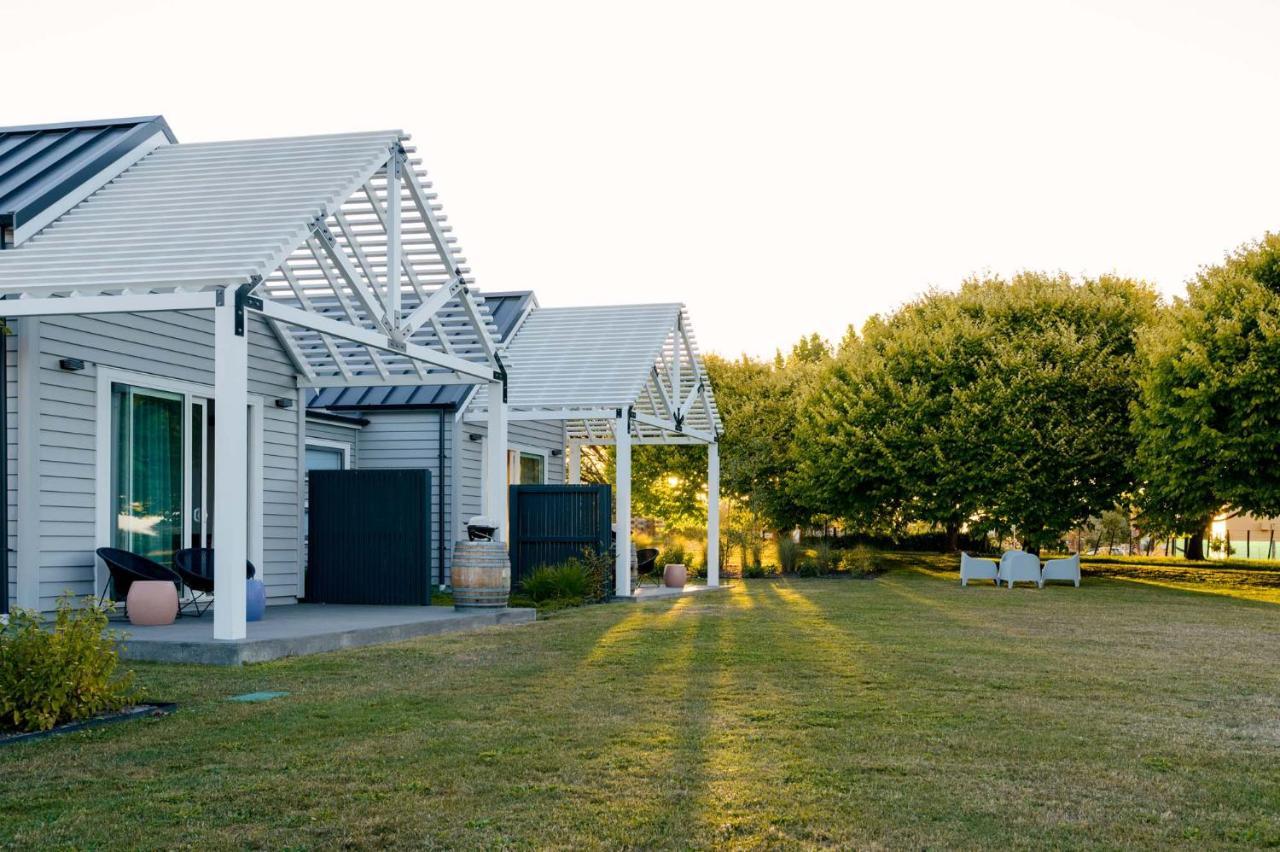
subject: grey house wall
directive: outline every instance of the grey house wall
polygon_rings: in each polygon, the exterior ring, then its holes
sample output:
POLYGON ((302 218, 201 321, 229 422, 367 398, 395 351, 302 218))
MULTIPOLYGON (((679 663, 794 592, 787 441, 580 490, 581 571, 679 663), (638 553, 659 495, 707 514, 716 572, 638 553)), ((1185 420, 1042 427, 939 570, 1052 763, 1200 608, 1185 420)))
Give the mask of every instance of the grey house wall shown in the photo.
POLYGON ((305 428, 305 436, 309 439, 313 438, 345 444, 348 448, 350 466, 356 469, 359 465, 359 444, 357 436, 361 428, 359 424, 346 425, 320 420, 308 417, 305 428))
MULTIPOLYGON (((10 539, 16 549, 18 527, 24 539, 18 558, 37 561, 40 608, 50 609, 64 590, 79 596, 93 593, 96 534, 96 412, 99 369, 105 367, 213 387, 213 320, 210 312, 164 312, 160 313, 48 317, 18 324, 15 364, 10 375, 10 539), (19 492, 14 440, 26 445, 21 426, 33 419, 38 439, 30 475, 38 490, 38 500, 25 500, 19 492), (31 367, 22 358, 34 348, 36 410, 23 412, 14 392, 15 374, 31 367), (70 373, 59 368, 59 358, 78 358, 87 362, 84 371, 70 373), (40 331, 30 335, 33 323, 40 331)), ((273 335, 259 317, 250 318, 249 393, 263 398, 262 575, 272 604, 296 600, 299 549, 298 410, 273 406, 274 398, 296 399, 295 370, 273 335)), ((16 559, 11 562, 11 578, 20 570, 16 559)))
MULTIPOLYGON (((482 488, 484 439, 487 434, 486 424, 458 422, 456 427, 459 433, 459 451, 456 457, 456 480, 459 486, 456 491, 457 508, 455 514, 457 521, 452 527, 454 539, 465 536, 465 524, 468 518, 483 514, 482 488), (479 436, 479 440, 471 440, 470 435, 479 436)), ((546 482, 550 484, 565 482, 565 460, 563 452, 566 444, 565 426, 562 421, 510 421, 508 431, 509 448, 515 450, 523 447, 546 452, 546 482), (554 456, 551 451, 560 451, 554 456)))
POLYGON ((452 553, 451 540, 447 533, 452 527, 452 502, 450 495, 453 485, 453 474, 449 460, 453 456, 452 412, 444 412, 443 446, 445 462, 443 471, 439 465, 441 432, 439 410, 416 409, 399 411, 366 411, 362 414, 369 422, 358 434, 359 466, 364 469, 383 468, 425 468, 431 471, 432 485, 430 526, 432 533, 432 581, 441 574, 437 563, 442 534, 444 538, 444 577, 448 583, 452 553), (439 496, 443 481, 445 525, 440 524, 439 496))

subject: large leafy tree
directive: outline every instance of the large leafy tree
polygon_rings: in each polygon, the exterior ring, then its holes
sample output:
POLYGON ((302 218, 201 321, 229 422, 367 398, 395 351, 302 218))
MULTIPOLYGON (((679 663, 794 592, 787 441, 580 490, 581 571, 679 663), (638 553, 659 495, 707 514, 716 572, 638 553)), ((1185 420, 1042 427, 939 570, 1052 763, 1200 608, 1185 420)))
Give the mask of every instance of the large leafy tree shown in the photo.
POLYGON ((1190 536, 1187 557, 1203 557, 1202 535, 1212 515, 1224 507, 1270 516, 1280 514, 1280 409, 1276 402, 1280 379, 1280 235, 1269 234, 1259 241, 1241 248, 1221 264, 1204 270, 1189 284, 1187 297, 1175 303, 1142 339, 1140 393, 1133 406, 1132 427, 1137 440, 1136 456, 1141 482, 1137 496, 1142 526, 1149 531, 1190 536))
POLYGON ((775 530, 785 530, 808 521, 818 509, 794 475, 800 450, 795 446, 795 428, 800 410, 804 407, 822 366, 831 359, 831 347, 817 334, 799 340, 788 356, 779 353, 772 364, 745 357, 732 361, 714 356, 707 357, 707 366, 726 431, 720 444, 722 489, 742 501, 775 530))
POLYGON ((1110 276, 1076 283, 1064 275, 1025 273, 1012 279, 986 278, 967 281, 957 293, 931 293, 887 318, 872 318, 857 339, 848 337, 800 426, 800 443, 812 448, 804 466, 805 477, 834 510, 863 525, 900 525, 913 520, 941 525, 954 534, 964 522, 1016 533, 1030 547, 1055 542, 1066 530, 1113 504, 1131 487, 1133 441, 1128 429, 1127 403, 1136 391, 1135 344, 1138 329, 1151 318, 1157 300, 1148 286, 1110 276))

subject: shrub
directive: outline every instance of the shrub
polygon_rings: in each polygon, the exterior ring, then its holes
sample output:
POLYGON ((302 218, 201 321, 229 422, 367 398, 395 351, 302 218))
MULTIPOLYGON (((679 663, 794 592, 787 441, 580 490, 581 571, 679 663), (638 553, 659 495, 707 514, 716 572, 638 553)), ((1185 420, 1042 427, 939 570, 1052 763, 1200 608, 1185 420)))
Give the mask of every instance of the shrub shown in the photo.
POLYGON ((666 565, 673 564, 681 564, 691 568, 690 561, 682 545, 677 543, 661 551, 657 560, 659 568, 665 568, 666 565))
POLYGON ((850 550, 843 552, 840 557, 839 566, 840 570, 845 571, 854 576, 867 576, 874 573, 876 569, 876 551, 865 545, 859 544, 850 550))
POLYGON ((529 599, 543 608, 550 602, 557 601, 564 605, 579 605, 584 602, 597 602, 605 599, 609 594, 614 566, 612 557, 608 553, 602 554, 585 548, 581 556, 571 557, 558 566, 539 566, 522 582, 521 597, 529 599))
POLYGON ((828 573, 836 569, 838 565, 839 555, 837 551, 826 541, 820 541, 815 545, 814 552, 814 559, 821 573, 828 573))
POLYGON ((808 578, 821 576, 824 572, 820 565, 816 561, 807 559, 798 564, 796 568, 796 574, 801 577, 808 578))
POLYGON ((556 599, 584 598, 590 585, 590 578, 587 569, 577 559, 573 559, 556 566, 539 566, 523 581, 523 592, 530 598, 539 604, 556 599))
POLYGON ((763 548, 763 543, 757 539, 750 545, 751 563, 756 566, 762 566, 763 548))
POLYGON ((742 574, 743 578, 752 579, 757 579, 764 578, 766 574, 764 566, 758 565, 747 565, 742 567, 742 574))
POLYGON ((782 535, 777 542, 777 550, 781 570, 785 573, 793 573, 797 571, 800 554, 800 546, 788 535, 782 535))
POLYGON ((56 619, 48 630, 38 612, 20 609, 11 613, 8 625, 0 630, 0 727, 28 731, 48 730, 62 723, 85 719, 128 706, 141 697, 131 672, 117 672, 118 656, 115 644, 118 633, 105 631, 109 609, 92 598, 86 599, 83 607, 77 607, 69 594, 58 599, 56 619))

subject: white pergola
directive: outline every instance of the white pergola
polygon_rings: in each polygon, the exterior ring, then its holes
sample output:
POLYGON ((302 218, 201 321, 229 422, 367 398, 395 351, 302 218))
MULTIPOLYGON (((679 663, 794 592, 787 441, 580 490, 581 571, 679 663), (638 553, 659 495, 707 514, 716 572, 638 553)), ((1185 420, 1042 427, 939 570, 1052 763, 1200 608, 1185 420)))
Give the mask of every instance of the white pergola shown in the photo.
MULTIPOLYGON (((722 427, 713 394, 685 308, 679 303, 534 309, 500 355, 510 377, 504 417, 514 420, 556 420, 566 422, 569 482, 579 484, 582 446, 616 445, 616 516, 617 542, 615 590, 619 596, 630 595, 631 519, 631 447, 636 444, 704 444, 708 447, 707 583, 719 585, 719 473, 718 440, 722 427)), ((487 387, 479 388, 466 418, 493 422, 495 410, 487 387)))
MULTIPOLYGON (((221 411, 243 410, 248 406, 248 313, 262 316, 296 368, 299 387, 461 383, 492 386, 499 400, 507 377, 496 353, 496 330, 481 297, 469 289, 468 270, 426 176, 400 130, 295 138, 160 146, 21 246, 0 252, 0 316, 15 317, 205 309, 214 312, 214 401, 221 411)), ((214 526, 216 599, 214 638, 234 640, 246 636, 243 567, 246 559, 247 425, 245 417, 224 417, 215 432, 214 526)), ((490 410, 490 470, 506 464, 504 405, 490 410)), ((505 489, 489 490, 486 513, 505 520, 505 489)))

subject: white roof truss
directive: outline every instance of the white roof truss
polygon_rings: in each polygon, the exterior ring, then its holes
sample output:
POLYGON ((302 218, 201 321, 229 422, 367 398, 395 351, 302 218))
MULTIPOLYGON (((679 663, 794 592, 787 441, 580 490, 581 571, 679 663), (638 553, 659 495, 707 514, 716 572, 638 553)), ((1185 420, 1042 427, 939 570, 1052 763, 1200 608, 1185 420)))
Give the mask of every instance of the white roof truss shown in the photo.
POLYGON ((297 369, 301 386, 486 383, 503 376, 495 347, 496 329, 480 295, 470 289, 465 263, 425 173, 399 131, 296 138, 161 146, 18 248, 0 252, 0 314, 11 316, 210 308, 233 295, 238 308, 263 316, 297 369))
MULTIPOLYGON (((569 442, 583 444, 612 444, 617 420, 627 411, 633 440, 639 443, 670 444, 715 442, 722 430, 714 395, 684 306, 671 304, 606 306, 578 308, 534 308, 501 355, 510 376, 507 418, 511 420, 565 420, 569 442)), ((487 389, 479 388, 466 419, 481 422, 487 411, 487 389)))

